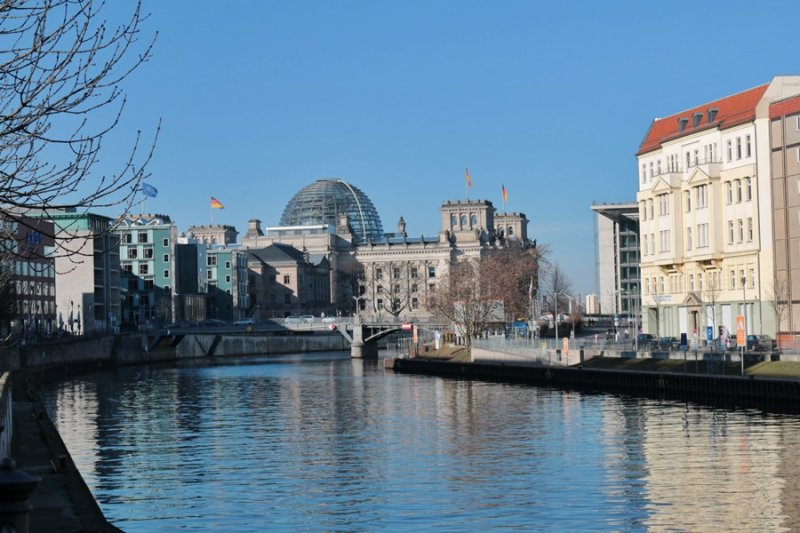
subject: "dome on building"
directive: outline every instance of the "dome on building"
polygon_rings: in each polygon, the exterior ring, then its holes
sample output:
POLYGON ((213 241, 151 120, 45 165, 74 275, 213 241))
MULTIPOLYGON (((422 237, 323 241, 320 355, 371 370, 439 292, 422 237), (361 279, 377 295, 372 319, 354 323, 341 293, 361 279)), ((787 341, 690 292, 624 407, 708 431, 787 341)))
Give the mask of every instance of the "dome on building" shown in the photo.
POLYGON ((379 215, 370 199, 358 188, 340 179, 326 179, 316 181, 297 192, 287 205, 280 220, 280 226, 299 226, 325 224, 335 227, 341 215, 346 215, 356 241, 363 242, 369 239, 379 239, 383 237, 383 229, 379 215))

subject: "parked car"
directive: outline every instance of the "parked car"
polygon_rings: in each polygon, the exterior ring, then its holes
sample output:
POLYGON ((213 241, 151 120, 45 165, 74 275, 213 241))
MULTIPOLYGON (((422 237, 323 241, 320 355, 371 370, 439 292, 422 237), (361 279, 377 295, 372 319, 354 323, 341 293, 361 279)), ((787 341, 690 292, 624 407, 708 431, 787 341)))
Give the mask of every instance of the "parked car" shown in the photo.
POLYGON ((748 335, 746 342, 748 350, 759 351, 772 351, 777 350, 777 341, 768 335, 748 335))
POLYGON ((646 333, 641 333, 637 335, 637 344, 640 349, 650 349, 655 343, 655 338, 652 334, 646 333))
POLYGON ((312 315, 303 315, 300 317, 302 320, 302 322, 311 324, 312 323, 314 322, 314 316, 312 315))
POLYGON ((237 320, 233 322, 233 325, 238 326, 242 326, 255 325, 255 323, 254 319, 250 318, 246 318, 238 320, 237 320))
POLYGON ((659 349, 664 350, 680 350, 680 340, 675 337, 661 337, 658 341, 658 345, 659 349))

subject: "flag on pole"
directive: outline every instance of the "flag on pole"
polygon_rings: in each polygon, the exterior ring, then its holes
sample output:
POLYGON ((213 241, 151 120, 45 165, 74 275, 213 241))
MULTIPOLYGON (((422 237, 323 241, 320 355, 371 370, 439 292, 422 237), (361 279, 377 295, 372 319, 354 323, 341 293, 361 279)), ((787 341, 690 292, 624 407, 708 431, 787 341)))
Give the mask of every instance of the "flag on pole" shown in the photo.
POLYGON ((466 184, 468 188, 472 188, 472 183, 469 172, 468 168, 466 168, 466 172, 465 176, 466 180, 466 184))
POLYGON ((210 203, 210 207, 214 209, 224 209, 224 208, 223 204, 213 197, 211 197, 210 203))
POLYGON ((143 194, 144 195, 150 197, 156 197, 158 193, 158 190, 154 187, 148 183, 142 182, 141 190, 143 194))
POLYGON ((508 194, 507 190, 503 184, 502 189, 502 198, 504 203, 508 201, 508 194))

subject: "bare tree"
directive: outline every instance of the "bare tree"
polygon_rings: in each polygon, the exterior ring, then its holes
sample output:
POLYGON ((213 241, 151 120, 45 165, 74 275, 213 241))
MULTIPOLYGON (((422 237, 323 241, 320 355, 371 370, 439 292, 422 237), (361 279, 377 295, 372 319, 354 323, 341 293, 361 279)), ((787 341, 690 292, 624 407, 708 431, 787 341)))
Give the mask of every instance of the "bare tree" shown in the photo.
POLYGON ((769 300, 769 304, 775 315, 777 323, 776 332, 787 331, 791 328, 789 326, 790 294, 788 279, 784 276, 779 276, 777 271, 773 277, 772 286, 772 296, 769 300))
POLYGON ((490 268, 482 268, 482 263, 476 259, 462 259, 451 266, 447 274, 445 274, 434 292, 429 296, 428 303, 429 308, 440 317, 456 325, 462 331, 466 348, 471 348, 472 339, 485 330, 489 323, 497 319, 497 313, 503 303, 496 299, 498 281, 493 279, 490 268))
MULTIPOLYGON (((702 297, 704 302, 708 304, 711 312, 711 322, 713 335, 717 335, 716 314, 716 308, 719 297, 722 290, 721 283, 721 273, 718 271, 709 271, 705 284, 702 290, 702 297)), ((707 320, 708 318, 707 309, 704 313, 707 320)))
POLYGON ((340 265, 336 274, 337 292, 336 290, 337 302, 337 308, 346 314, 351 309, 353 314, 357 314, 357 309, 363 293, 364 275, 364 268, 362 264, 353 259, 340 265))
POLYGON ((549 266, 543 289, 544 294, 550 295, 553 301, 554 305, 553 313, 554 317, 555 336, 558 337, 558 316, 566 307, 567 297, 571 291, 571 282, 568 277, 563 271, 558 264, 553 264, 549 266))
POLYGON ((528 317, 531 307, 531 298, 538 292, 539 272, 539 266, 543 256, 544 249, 526 245, 518 241, 508 241, 508 245, 504 247, 490 250, 482 260, 482 269, 493 281, 492 286, 494 290, 492 297, 503 302, 506 315, 510 318, 515 320, 521 317, 528 317))
POLYGON ((120 205, 127 211, 146 176, 146 166, 152 156, 157 129, 151 144, 143 149, 140 131, 136 133, 130 150, 113 173, 98 176, 94 171, 100 158, 103 142, 118 125, 125 105, 125 95, 120 86, 128 75, 150 57, 155 36, 139 47, 143 17, 138 3, 125 23, 112 25, 104 19, 105 2, 101 0, 22 0, 0 2, 0 154, 0 215, 17 220, 17 213, 50 211, 60 209, 87 210, 120 205))

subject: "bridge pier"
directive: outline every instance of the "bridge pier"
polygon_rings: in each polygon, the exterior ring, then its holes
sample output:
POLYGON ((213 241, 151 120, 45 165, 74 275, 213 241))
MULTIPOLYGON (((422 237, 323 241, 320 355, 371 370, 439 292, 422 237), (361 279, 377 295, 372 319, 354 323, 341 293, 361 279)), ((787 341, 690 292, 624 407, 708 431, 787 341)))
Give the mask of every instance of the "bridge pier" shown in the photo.
POLYGON ((364 335, 364 326, 358 321, 353 325, 351 345, 351 358, 363 359, 370 358, 378 358, 378 344, 376 340, 365 340, 364 335))

